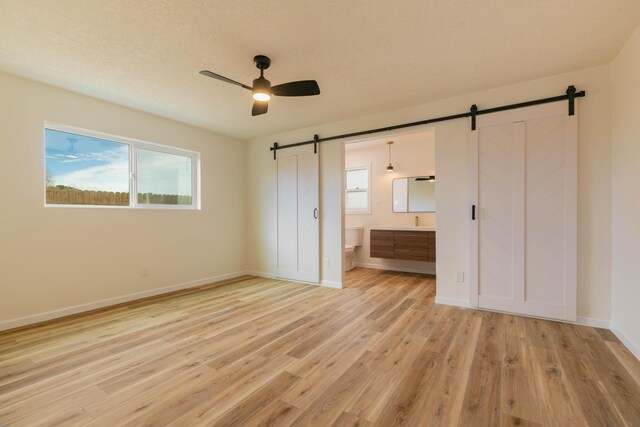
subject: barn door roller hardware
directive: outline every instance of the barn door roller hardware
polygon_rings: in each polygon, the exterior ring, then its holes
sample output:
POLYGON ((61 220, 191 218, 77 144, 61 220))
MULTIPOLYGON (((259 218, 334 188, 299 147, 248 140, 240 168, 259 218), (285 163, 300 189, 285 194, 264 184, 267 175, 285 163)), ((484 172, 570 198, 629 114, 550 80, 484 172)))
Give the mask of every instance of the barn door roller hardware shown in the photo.
POLYGON ((568 102, 568 115, 575 115, 575 98, 585 97, 586 91, 577 91, 574 85, 570 85, 567 89, 564 95, 540 99, 497 107, 481 110, 480 111, 474 103, 468 112, 428 119, 420 121, 367 130, 321 138, 317 135, 311 140, 279 146, 277 142, 269 149, 273 151, 274 159, 276 159, 276 152, 283 149, 296 147, 305 145, 314 144, 314 153, 317 153, 317 147, 319 143, 338 139, 349 138, 383 132, 393 131, 399 129, 464 118, 471 117, 471 130, 476 130, 476 120, 477 116, 502 111, 567 100, 568 102))

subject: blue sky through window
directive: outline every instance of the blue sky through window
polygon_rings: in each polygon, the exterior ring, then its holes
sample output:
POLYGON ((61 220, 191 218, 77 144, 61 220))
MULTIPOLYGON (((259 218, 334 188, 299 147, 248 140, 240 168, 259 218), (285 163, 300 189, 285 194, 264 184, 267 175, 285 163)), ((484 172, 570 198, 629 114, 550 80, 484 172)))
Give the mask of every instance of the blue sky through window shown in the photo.
POLYGON ((49 185, 63 185, 83 190, 121 192, 129 192, 129 145, 97 138, 80 135, 45 128, 45 141, 46 171, 49 185))

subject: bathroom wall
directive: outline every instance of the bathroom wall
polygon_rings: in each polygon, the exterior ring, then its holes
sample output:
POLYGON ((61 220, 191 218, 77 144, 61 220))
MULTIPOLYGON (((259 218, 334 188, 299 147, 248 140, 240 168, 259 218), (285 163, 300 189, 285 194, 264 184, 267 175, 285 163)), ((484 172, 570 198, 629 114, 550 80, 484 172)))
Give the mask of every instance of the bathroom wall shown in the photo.
POLYGON ((363 246, 355 250, 355 261, 357 266, 382 269, 435 273, 435 263, 374 258, 370 258, 370 227, 381 226, 394 226, 405 227, 414 225, 414 217, 418 216, 420 226, 436 227, 436 213, 395 213, 392 209, 392 181, 396 178, 424 175, 436 175, 435 164, 435 143, 434 128, 422 132, 394 136, 388 135, 384 138, 364 140, 345 144, 345 168, 367 166, 371 166, 371 213, 355 214, 345 213, 345 226, 361 226, 365 227, 363 246), (391 158, 394 168, 393 172, 386 172, 389 153, 387 140, 395 141, 391 148, 391 158))

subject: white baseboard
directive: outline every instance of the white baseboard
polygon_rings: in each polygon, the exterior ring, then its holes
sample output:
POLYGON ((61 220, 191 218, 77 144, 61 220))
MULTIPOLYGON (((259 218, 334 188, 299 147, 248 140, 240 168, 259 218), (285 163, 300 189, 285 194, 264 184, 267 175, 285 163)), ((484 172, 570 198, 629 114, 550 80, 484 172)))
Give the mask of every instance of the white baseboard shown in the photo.
POLYGON ((256 271, 246 271, 246 274, 258 277, 273 279, 277 278, 275 277, 277 276, 273 273, 264 272, 256 271))
POLYGON ((324 280, 322 280, 320 284, 320 285, 324 287, 333 288, 342 289, 342 284, 339 282, 324 280))
POLYGON ((54 319, 84 312, 106 307, 117 304, 176 291, 208 284, 249 274, 244 271, 220 275, 154 289, 104 299, 97 301, 73 306, 32 315, 25 316, 0 322, 0 331, 19 327, 54 319))
POLYGON ((610 329, 610 321, 602 319, 595 318, 578 316, 575 323, 586 326, 594 327, 604 329, 610 329))
POLYGON ((640 361, 640 343, 635 343, 622 332, 615 324, 611 323, 610 329, 613 333, 640 361))
POLYGON ((315 283, 285 279, 280 279, 276 277, 276 274, 272 273, 256 271, 247 271, 246 274, 254 276, 272 279, 283 280, 289 281, 295 283, 299 283, 315 285, 319 285, 324 287, 342 289, 342 284, 339 282, 323 280, 319 283, 315 283))
POLYGON ((468 300, 451 298, 439 296, 435 296, 435 303, 438 304, 448 305, 467 308, 470 307, 469 302, 468 300))
MULTIPOLYGON (((567 323, 572 323, 587 326, 606 329, 610 329, 610 322, 607 320, 589 317, 584 317, 578 316, 576 322, 570 322, 559 319, 550 319, 542 318, 542 319, 567 323)), ((468 300, 436 296, 435 299, 435 303, 439 304, 455 306, 495 312, 500 313, 507 313, 496 310, 490 310, 473 307, 471 307, 468 300)), ((540 318, 542 317, 531 316, 520 314, 514 314, 521 316, 535 318, 540 318)))
POLYGON ((374 269, 381 270, 395 271, 413 273, 417 273, 435 275, 436 273, 435 269, 424 269, 404 267, 400 267, 385 265, 370 263, 354 263, 355 266, 358 267, 374 269))

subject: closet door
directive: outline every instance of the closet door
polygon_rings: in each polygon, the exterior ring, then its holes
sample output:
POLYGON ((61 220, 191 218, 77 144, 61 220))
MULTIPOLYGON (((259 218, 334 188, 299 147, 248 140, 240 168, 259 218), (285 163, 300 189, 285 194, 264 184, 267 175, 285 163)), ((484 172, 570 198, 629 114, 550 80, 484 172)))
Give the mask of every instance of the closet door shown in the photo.
POLYGON ((557 319, 576 320, 577 179, 577 117, 568 115, 567 102, 559 102, 478 117, 478 129, 471 134, 472 190, 472 203, 475 207, 475 218, 472 222, 472 247, 471 295, 472 305, 483 308, 557 319))
POLYGON ((314 154, 312 148, 305 147, 298 150, 293 149, 279 152, 277 162, 277 204, 278 208, 277 235, 277 276, 281 278, 315 283, 319 283, 319 214, 318 209, 319 203, 319 171, 318 154, 314 154))

